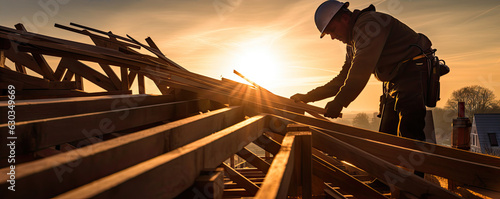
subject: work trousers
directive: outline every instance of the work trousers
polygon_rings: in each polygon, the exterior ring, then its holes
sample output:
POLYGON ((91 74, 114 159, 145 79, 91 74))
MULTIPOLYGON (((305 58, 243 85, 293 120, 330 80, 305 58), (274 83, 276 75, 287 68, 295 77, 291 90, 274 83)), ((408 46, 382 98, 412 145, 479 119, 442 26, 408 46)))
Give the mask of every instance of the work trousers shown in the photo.
POLYGON ((392 80, 388 82, 384 82, 384 93, 382 97, 386 99, 381 101, 381 122, 379 131, 386 133, 422 141, 425 141, 425 133, 424 133, 426 109, 424 100, 427 87, 427 62, 426 58, 410 61, 400 66, 398 71, 398 75, 392 80))

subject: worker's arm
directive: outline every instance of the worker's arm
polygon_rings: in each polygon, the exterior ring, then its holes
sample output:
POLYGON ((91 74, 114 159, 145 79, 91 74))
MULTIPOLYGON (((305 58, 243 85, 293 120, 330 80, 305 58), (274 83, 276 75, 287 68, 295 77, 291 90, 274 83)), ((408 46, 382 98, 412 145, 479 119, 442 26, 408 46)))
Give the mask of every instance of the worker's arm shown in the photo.
POLYGON ((352 54, 351 47, 348 46, 346 55, 346 59, 344 64, 339 74, 334 78, 330 81, 324 85, 316 88, 308 92, 307 94, 300 96, 300 100, 306 103, 308 102, 312 102, 324 99, 330 97, 335 96, 343 85, 349 71, 350 65, 351 67, 352 54))
POLYGON ((367 14, 362 18, 360 18, 354 27, 353 32, 355 55, 346 80, 344 84, 336 95, 333 103, 346 107, 359 95, 366 85, 378 61, 390 32, 392 23, 384 24, 379 23, 371 14, 367 14))

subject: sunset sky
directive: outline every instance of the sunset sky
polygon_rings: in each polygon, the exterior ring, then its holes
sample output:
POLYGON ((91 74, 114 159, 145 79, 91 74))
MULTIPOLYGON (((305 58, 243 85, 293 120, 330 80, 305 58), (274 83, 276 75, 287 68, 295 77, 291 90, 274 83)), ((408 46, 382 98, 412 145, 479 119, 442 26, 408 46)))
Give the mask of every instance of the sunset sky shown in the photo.
MULTIPOLYGON (((68 25, 73 22, 123 35, 127 34, 141 40, 149 36, 154 40, 166 56, 193 72, 216 78, 224 77, 236 80, 241 80, 231 72, 235 69, 274 93, 287 97, 299 92, 304 93, 327 82, 338 74, 345 57, 345 47, 340 41, 333 41, 328 37, 320 39, 313 18, 315 10, 325 0, 144 0, 140 1, 124 0, 5 0, 0 7, 0 25, 11 27, 20 22, 30 31, 48 35, 88 43, 92 43, 88 37, 56 28, 53 23, 68 25)), ((433 41, 433 47, 438 49, 437 55, 450 66, 452 72, 441 79, 442 88, 441 99, 437 106, 443 107, 453 91, 469 85, 479 85, 492 90, 500 98, 500 1, 496 0, 355 0, 350 2, 350 9, 362 9, 373 3, 378 11, 391 14, 418 32, 426 34, 433 41)), ((378 108, 378 100, 381 93, 381 84, 373 76, 361 95, 343 112, 375 112, 378 108)), ((332 99, 326 99, 313 104, 322 107, 332 99)), ((151 89, 147 92, 157 92, 151 89)))

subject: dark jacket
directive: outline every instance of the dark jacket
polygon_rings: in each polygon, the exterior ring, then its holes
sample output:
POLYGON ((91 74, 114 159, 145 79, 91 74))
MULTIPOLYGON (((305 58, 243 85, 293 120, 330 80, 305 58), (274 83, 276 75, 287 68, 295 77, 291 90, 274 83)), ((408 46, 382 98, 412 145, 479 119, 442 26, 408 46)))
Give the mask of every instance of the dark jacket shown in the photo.
POLYGON ((403 23, 391 16, 383 13, 376 12, 372 5, 362 11, 355 10, 351 18, 350 27, 351 32, 347 49, 346 60, 340 72, 336 77, 326 84, 311 91, 306 94, 306 101, 315 101, 335 96, 334 101, 346 107, 357 97, 364 88, 372 73, 379 81, 390 81, 396 75, 394 71, 399 62, 412 58, 422 53, 419 48, 412 46, 412 44, 416 44, 425 49, 429 49, 431 45, 430 41, 425 35, 417 33, 403 23))

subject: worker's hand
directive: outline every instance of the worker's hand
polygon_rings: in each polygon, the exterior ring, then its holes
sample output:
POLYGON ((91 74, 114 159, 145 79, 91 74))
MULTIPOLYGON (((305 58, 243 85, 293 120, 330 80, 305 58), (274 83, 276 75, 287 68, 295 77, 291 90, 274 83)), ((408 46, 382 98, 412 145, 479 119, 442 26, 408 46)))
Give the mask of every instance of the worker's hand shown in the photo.
POLYGON ((326 112, 324 115, 326 117, 332 118, 335 119, 335 118, 340 117, 343 106, 333 101, 330 102, 326 104, 328 105, 325 106, 326 112))
POLYGON ((295 103, 303 102, 306 103, 308 102, 305 100, 305 94, 302 94, 298 93, 290 97, 290 99, 294 100, 295 103))

